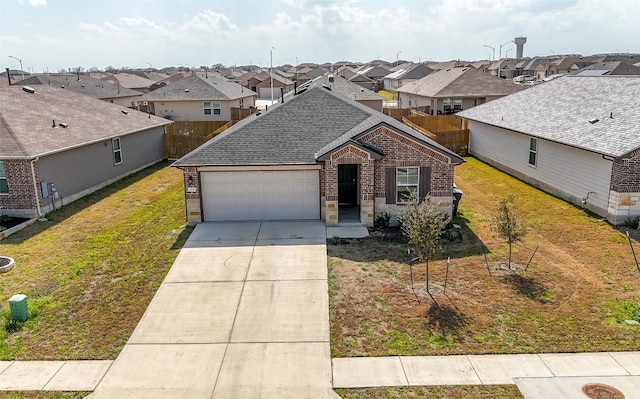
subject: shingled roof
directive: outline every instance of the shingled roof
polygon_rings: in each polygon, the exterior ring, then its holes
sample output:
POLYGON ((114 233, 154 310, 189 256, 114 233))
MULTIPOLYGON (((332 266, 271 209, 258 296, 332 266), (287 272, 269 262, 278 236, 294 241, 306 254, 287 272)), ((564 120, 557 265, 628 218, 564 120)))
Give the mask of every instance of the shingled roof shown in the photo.
POLYGON ((0 159, 30 159, 66 150, 172 123, 167 120, 57 87, 46 85, 35 86, 35 93, 29 93, 23 90, 23 86, 0 87, 0 159), (61 122, 66 124, 66 128, 60 127, 61 122), (52 128, 54 120, 57 127, 52 128))
POLYGON ((138 101, 170 101, 193 100, 233 100, 258 94, 242 86, 237 83, 225 80, 212 76, 206 78, 194 75, 185 78, 141 96, 138 101))
POLYGON ((384 124, 450 157, 454 163, 464 162, 459 156, 392 118, 314 83, 306 92, 285 100, 285 103, 272 108, 265 114, 249 117, 177 161, 174 166, 236 165, 315 164, 318 157, 376 126, 384 124))
POLYGON ((595 77, 565 76, 531 88, 527 90, 468 109, 457 114, 461 117, 506 129, 594 152, 615 157, 620 157, 640 148, 640 76, 609 76, 595 77))
POLYGON ((18 83, 21 85, 50 85, 60 87, 82 94, 101 99, 107 99, 124 97, 141 96, 141 92, 123 87, 115 83, 94 78, 83 75, 79 76, 75 75, 34 75, 18 83))
POLYGON ((464 67, 460 68, 450 68, 434 72, 416 81, 404 85, 397 89, 398 92, 433 98, 462 97, 475 97, 504 96, 514 93, 523 89, 523 87, 506 81, 471 67, 464 67))

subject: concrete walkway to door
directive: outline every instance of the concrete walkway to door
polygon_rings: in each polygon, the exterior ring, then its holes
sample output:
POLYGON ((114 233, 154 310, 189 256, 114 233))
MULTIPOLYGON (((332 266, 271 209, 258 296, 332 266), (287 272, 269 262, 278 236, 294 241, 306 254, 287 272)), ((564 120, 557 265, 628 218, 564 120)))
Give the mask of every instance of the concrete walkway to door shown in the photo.
POLYGON ((326 237, 325 224, 320 222, 247 222, 243 223, 205 223, 197 226, 185 245, 131 337, 90 398, 95 399, 112 398, 188 398, 192 399, 251 398, 311 398, 339 398, 332 390, 328 307, 326 237))

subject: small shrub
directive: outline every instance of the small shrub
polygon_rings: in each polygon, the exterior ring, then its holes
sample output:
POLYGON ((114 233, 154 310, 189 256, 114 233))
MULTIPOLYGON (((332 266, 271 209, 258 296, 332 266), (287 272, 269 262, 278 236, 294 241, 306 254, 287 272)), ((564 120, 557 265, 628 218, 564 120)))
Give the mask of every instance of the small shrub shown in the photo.
POLYGON ((640 229, 640 216, 634 216, 636 217, 631 217, 624 221, 623 224, 623 225, 627 227, 636 229, 640 229))
POLYGON ((388 227, 390 222, 390 214, 387 212, 383 212, 385 213, 380 213, 375 219, 374 223, 374 227, 378 229, 384 229, 388 227))
POLYGON ((451 227, 444 232, 443 237, 446 240, 450 242, 461 242, 463 237, 462 236, 462 232, 460 228, 457 228, 451 227))

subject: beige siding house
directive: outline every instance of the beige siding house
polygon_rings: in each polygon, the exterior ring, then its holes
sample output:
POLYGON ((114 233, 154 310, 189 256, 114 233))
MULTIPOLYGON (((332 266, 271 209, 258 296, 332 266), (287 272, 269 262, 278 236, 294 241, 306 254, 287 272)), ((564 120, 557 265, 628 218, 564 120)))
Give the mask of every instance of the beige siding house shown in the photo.
POLYGON ((469 121, 470 138, 469 153, 533 185, 608 219, 612 224, 620 224, 630 217, 640 215, 640 106, 640 76, 613 76, 593 77, 565 76, 532 88, 457 114, 469 121))
POLYGON ((439 70, 411 83, 404 85, 397 89, 398 93, 398 108, 423 108, 428 107, 431 114, 452 114, 519 91, 524 87, 509 82, 478 70, 472 67, 459 67, 439 70))
POLYGON ((232 119, 231 108, 249 108, 255 106, 256 93, 234 82, 211 76, 206 78, 194 75, 182 79, 146 94, 137 99, 137 103, 140 108, 148 106, 149 112, 157 116, 176 121, 228 121, 232 119))

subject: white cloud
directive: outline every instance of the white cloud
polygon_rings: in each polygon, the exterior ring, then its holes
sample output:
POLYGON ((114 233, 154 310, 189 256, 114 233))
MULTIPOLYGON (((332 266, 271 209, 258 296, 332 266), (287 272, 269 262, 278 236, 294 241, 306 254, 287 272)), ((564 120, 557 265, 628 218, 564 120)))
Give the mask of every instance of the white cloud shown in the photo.
POLYGON ((47 0, 29 0, 29 3, 33 6, 35 7, 40 6, 46 6, 47 4, 47 0))

